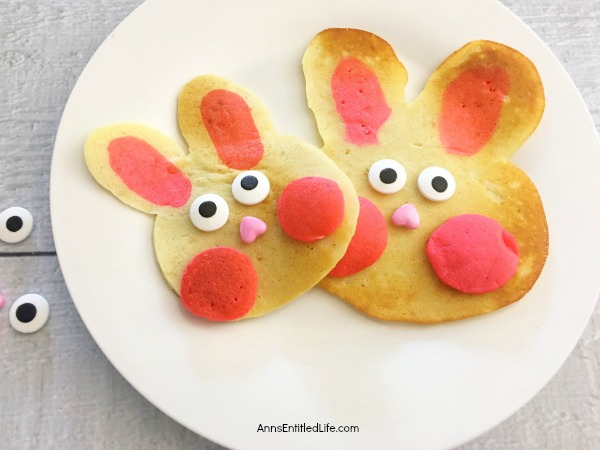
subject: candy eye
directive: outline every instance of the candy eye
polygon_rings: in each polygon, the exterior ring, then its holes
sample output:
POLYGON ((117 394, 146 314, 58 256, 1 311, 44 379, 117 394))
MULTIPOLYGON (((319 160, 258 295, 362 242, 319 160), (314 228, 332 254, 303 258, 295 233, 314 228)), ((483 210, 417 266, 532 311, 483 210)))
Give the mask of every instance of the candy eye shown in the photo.
POLYGON ((218 195, 209 193, 202 195, 195 199, 190 208, 190 218, 195 227, 203 231, 213 231, 219 229, 227 222, 229 215, 229 208, 225 200, 218 195))
POLYGON ((17 243, 26 239, 31 233, 33 226, 33 217, 29 211, 20 207, 12 207, 5 210, 0 213, 0 240, 1 240, 7 243, 17 243))
POLYGON ((376 161, 370 168, 368 175, 368 179, 373 189, 383 194, 392 194, 401 190, 405 184, 407 178, 406 171, 401 164, 394 160, 388 159, 376 161))
POLYGON ((45 298, 36 294, 27 294, 17 299, 11 307, 9 314, 10 325, 17 331, 23 333, 32 333, 37 331, 45 325, 49 316, 49 304, 45 298))
POLYGON ((235 179, 232 185, 232 193, 236 201, 245 205, 254 205, 260 203, 266 198, 270 191, 270 183, 267 177, 262 173, 258 171, 246 171, 239 174, 235 179))
POLYGON ((443 201, 449 199, 454 194, 456 187, 456 183, 451 173, 444 168, 433 166, 425 169, 420 173, 417 181, 418 187, 422 195, 428 199, 434 201, 443 201))

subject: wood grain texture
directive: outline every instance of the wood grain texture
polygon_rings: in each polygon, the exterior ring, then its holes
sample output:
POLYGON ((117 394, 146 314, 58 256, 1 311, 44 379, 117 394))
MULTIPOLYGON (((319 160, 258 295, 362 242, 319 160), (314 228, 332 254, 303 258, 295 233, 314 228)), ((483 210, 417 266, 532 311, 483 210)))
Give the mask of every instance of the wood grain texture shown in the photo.
MULTIPOLYGON (((0 311, 0 448, 5 449, 215 449, 222 448, 185 429, 152 406, 118 374, 90 337, 66 291, 56 256, 0 258, 0 293, 6 297, 9 305, 22 294, 36 292, 46 297, 51 305, 51 319, 43 330, 34 336, 19 335, 8 326, 8 306, 0 311)), ((0 244, 0 251, 54 251, 51 230, 48 196, 49 174, 54 138, 64 105, 77 78, 97 47, 122 19, 140 4, 142 0, 113 0, 109 2, 64 0, 44 1, 3 0, 0 4, 0 209, 15 205, 24 206, 34 214, 36 222, 32 237, 19 245, 0 244)), ((491 449, 600 449, 600 309, 596 308, 591 321, 572 355, 551 382, 521 410, 505 422, 473 442, 462 446, 460 450, 491 449)), ((569 72, 591 111, 596 127, 600 128, 600 0, 502 0, 541 36, 569 72)))

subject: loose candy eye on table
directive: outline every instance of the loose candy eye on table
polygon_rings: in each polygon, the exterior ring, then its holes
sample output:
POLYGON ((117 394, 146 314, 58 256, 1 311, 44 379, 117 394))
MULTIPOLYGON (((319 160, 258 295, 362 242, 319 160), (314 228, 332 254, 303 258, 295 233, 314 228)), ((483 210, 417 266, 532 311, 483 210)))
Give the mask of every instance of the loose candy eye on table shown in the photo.
POLYGON ((41 329, 47 322, 49 315, 49 304, 45 298, 36 294, 26 294, 15 301, 10 308, 9 317, 11 326, 17 331, 23 333, 33 333, 41 329))
POLYGON ((33 226, 33 217, 29 211, 24 208, 18 207, 11 207, 1 212, 0 215, 0 240, 7 243, 17 243, 23 241, 31 234, 33 226))

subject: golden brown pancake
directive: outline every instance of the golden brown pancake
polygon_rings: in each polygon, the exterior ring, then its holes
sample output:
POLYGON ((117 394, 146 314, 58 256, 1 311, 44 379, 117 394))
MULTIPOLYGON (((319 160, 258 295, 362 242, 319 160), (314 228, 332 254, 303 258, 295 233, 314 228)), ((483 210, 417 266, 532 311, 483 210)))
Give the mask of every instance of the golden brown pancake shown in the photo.
POLYGON ((542 203, 532 180, 508 159, 537 127, 545 106, 542 82, 533 64, 521 53, 504 45, 488 41, 472 41, 451 55, 436 69, 415 101, 407 101, 404 92, 408 74, 388 43, 370 32, 352 29, 327 29, 316 35, 303 57, 308 103, 314 113, 324 144, 323 150, 350 177, 362 202, 356 234, 345 256, 321 285, 362 312, 380 319, 429 323, 460 319, 493 311, 521 299, 534 285, 544 265, 548 249, 548 231, 542 203))

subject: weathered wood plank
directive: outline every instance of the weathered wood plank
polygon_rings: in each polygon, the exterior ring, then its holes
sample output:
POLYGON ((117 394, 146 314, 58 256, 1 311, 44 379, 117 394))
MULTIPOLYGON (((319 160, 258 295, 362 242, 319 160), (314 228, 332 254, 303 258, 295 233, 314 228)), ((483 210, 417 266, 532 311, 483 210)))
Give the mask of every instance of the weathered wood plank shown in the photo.
POLYGON ((17 449, 170 448, 177 449, 193 448, 213 450, 219 448, 180 426, 155 408, 136 392, 116 371, 98 348, 86 330, 67 292, 56 257, 0 258, 0 291, 7 301, 6 307, 0 311, 0 356, 0 428, 2 435, 0 449, 17 449), (45 327, 34 335, 22 335, 8 326, 8 308, 18 297, 28 293, 37 293, 45 297, 50 305, 50 317, 45 327))
MULTIPOLYGON (((10 303, 24 293, 37 292, 46 297, 51 305, 51 317, 46 327, 34 336, 22 336, 8 327, 8 306, 0 311, 0 355, 0 413, 1 447, 11 449, 147 448, 200 449, 220 448, 177 424, 148 403, 115 371, 88 334, 67 292, 55 256, 0 258, 0 291, 10 303)), ((36 219, 34 234, 20 245, 0 244, 0 251, 53 251, 48 198, 49 171, 54 138, 63 107, 78 76, 102 40, 142 0, 114 0, 110 2, 59 0, 53 2, 12 0, 3 0, 0 4, 0 209, 15 205, 27 207, 36 219)), ((598 307, 581 341, 565 365, 547 387, 521 410, 507 421, 462 449, 600 448, 600 334, 600 311, 598 307)), ((566 67, 589 107, 596 125, 600 128, 600 0, 502 0, 537 32, 566 67)))

